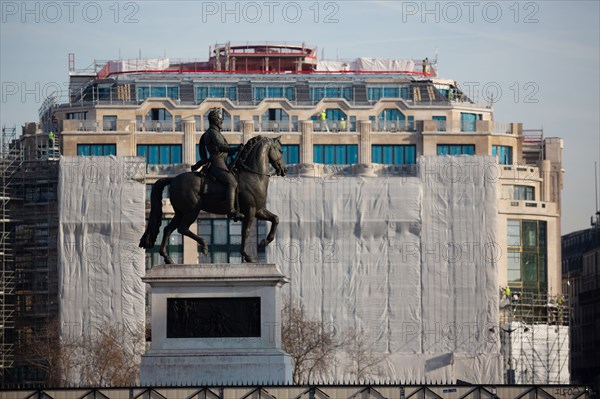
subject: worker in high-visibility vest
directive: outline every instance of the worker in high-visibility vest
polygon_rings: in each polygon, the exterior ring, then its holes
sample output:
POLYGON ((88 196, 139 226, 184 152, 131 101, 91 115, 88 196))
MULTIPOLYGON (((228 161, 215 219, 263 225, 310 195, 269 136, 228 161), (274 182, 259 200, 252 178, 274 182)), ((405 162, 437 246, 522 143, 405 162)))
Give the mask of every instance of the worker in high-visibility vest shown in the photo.
POLYGON ((320 122, 321 120, 322 127, 324 126, 327 132, 329 132, 329 130, 327 122, 326 112, 324 110, 320 112, 319 117, 320 122))
POLYGON ((340 130, 342 131, 346 131, 346 121, 342 116, 340 123, 340 130))
POLYGON ((54 147, 54 142, 55 136, 53 132, 51 131, 48 135, 49 148, 50 147, 54 147))

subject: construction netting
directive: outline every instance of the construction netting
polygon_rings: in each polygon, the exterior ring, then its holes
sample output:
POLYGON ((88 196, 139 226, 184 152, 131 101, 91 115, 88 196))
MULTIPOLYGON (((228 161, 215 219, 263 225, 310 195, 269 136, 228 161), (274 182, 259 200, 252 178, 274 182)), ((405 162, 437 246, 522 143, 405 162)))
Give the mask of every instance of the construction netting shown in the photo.
POLYGON ((351 61, 345 61, 323 60, 317 62, 316 71, 353 71, 394 72, 405 71, 412 72, 415 66, 415 62, 411 60, 376 58, 359 57, 351 61))
MULTIPOLYGON (((58 274, 59 284, 59 317, 63 342, 89 337, 107 329, 117 327, 135 334, 143 334, 145 327, 145 285, 141 279, 145 271, 145 253, 136 245, 145 228, 145 161, 142 157, 61 157, 60 163, 58 196, 59 200, 58 274)), ((77 382, 77 376, 73 376, 73 383, 77 382)))
POLYGON ((279 216, 280 223, 275 242, 268 248, 267 261, 279 264, 291 281, 284 289, 284 301, 304 308, 309 318, 330 326, 340 335, 351 334, 353 344, 337 350, 335 366, 323 379, 344 380, 371 378, 418 382, 453 382, 463 380, 475 383, 500 383, 503 375, 498 332, 491 327, 498 326, 498 270, 499 248, 495 240, 497 219, 496 161, 489 157, 420 157, 415 174, 389 168, 375 177, 350 176, 342 171, 333 170, 318 177, 289 177, 271 180, 267 208, 279 216), (368 353, 361 366, 357 352, 368 353))

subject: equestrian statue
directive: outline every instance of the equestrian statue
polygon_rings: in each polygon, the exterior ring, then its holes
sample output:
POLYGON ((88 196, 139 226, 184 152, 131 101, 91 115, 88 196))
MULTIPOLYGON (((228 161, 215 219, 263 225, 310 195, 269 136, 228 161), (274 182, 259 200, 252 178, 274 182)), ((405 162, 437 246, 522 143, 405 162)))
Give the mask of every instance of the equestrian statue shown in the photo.
POLYGON ((260 241, 259 246, 266 246, 274 239, 278 223, 278 217, 265 208, 270 174, 269 165, 273 166, 277 176, 283 176, 287 173, 280 138, 270 138, 262 136, 255 136, 242 146, 230 146, 221 132, 223 120, 219 111, 213 110, 208 114, 209 128, 201 137, 199 146, 201 160, 193 166, 191 172, 183 173, 171 178, 160 178, 153 186, 151 193, 151 210, 147 228, 140 240, 139 246, 146 249, 152 248, 157 238, 162 220, 162 192, 166 186, 170 186, 169 191, 170 202, 176 214, 164 230, 159 252, 167 264, 174 263, 167 250, 168 238, 175 230, 199 243, 201 251, 204 255, 208 255, 208 248, 205 240, 188 229, 195 222, 201 210, 214 214, 226 215, 230 219, 242 221, 242 257, 245 262, 257 262, 255 258, 249 254, 246 247, 249 233, 255 219, 271 221, 271 227, 266 237, 260 241), (230 166, 226 165, 227 156, 239 153, 230 166), (211 155, 206 158, 206 151, 211 155), (200 168, 199 172, 193 171, 200 168))

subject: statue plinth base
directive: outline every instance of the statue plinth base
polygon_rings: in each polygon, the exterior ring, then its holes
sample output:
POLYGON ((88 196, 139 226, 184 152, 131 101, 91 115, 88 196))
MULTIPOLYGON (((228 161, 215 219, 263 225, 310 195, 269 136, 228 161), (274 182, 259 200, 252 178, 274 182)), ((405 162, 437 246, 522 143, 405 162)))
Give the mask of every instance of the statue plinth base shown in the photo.
POLYGON ((290 356, 281 349, 281 307, 278 294, 279 288, 289 281, 274 264, 204 264, 200 265, 174 265, 154 266, 142 280, 151 286, 152 347, 142 356, 140 378, 141 384, 147 386, 254 384, 258 383, 281 384, 291 383, 292 366, 290 356))

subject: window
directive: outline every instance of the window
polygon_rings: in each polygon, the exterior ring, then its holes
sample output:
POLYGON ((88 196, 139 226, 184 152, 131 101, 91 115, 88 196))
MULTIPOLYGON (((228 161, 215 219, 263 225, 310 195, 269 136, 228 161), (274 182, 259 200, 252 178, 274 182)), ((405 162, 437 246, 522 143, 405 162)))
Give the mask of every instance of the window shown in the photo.
POLYGON ((513 200, 517 200, 534 201, 535 199, 535 189, 533 186, 515 185, 503 185, 503 199, 513 200))
POLYGON ((446 131, 446 116, 432 116, 432 118, 435 122, 436 120, 437 127, 437 131, 443 132, 441 131, 446 131))
POLYGON ((339 164, 344 165, 358 163, 358 145, 314 145, 313 149, 314 163, 331 164, 339 164))
POLYGON ((74 112, 66 113, 66 119, 71 120, 87 120, 87 118, 88 112, 86 111, 84 112, 74 112))
POLYGON ((77 156, 101 156, 116 155, 116 144, 77 144, 77 156))
POLYGON ((387 165, 393 164, 397 165, 402 164, 416 164, 416 146, 412 145, 372 145, 372 163, 389 164, 387 165))
POLYGON ((24 189, 24 199, 25 203, 44 203, 56 200, 56 188, 53 186, 26 186, 24 189))
POLYGON ((178 164, 182 162, 182 146, 178 143, 173 145, 137 145, 137 156, 146 158, 146 164, 178 164))
POLYGON ((320 113, 312 115, 311 119, 313 122, 313 127, 314 131, 321 132, 332 131, 355 131, 355 117, 353 117, 354 123, 350 122, 350 126, 348 126, 348 117, 342 110, 334 108, 324 109, 326 116, 326 122, 321 121, 320 113))
POLYGON ((476 130, 476 121, 482 119, 482 115, 480 114, 468 113, 462 113, 460 114, 461 126, 461 131, 466 132, 475 132, 476 130))
POLYGON ((281 145, 285 162, 289 165, 290 164, 298 164, 299 162, 299 145, 281 145))
POLYGON ((343 98, 349 101, 353 100, 353 86, 339 86, 332 84, 333 85, 321 86, 314 86, 310 88, 311 101, 316 103, 317 102, 324 98, 343 98))
POLYGON ((529 287, 546 290, 546 261, 547 241, 546 222, 533 220, 507 220, 507 275, 509 283, 519 283, 529 287))
POLYGON ((508 146, 503 146, 493 145, 492 148, 492 156, 497 157, 498 159, 498 163, 500 164, 507 165, 511 165, 513 164, 512 159, 512 147, 508 146))
MULTIPOLYGON (((170 223, 171 219, 163 219, 159 231, 154 247, 150 249, 146 250, 146 269, 150 269, 153 265, 164 264, 164 259, 159 253, 160 247, 163 237, 163 231, 165 226, 170 223)), ((175 231, 170 235, 167 247, 169 254, 175 263, 183 263, 183 236, 175 231)))
POLYGON ((152 108, 145 116, 145 122, 142 127, 142 118, 140 115, 136 116, 136 123, 138 124, 140 132, 144 126, 145 131, 154 131, 158 132, 167 131, 181 131, 181 116, 174 116, 169 111, 163 108, 152 108))
POLYGON ((117 129, 117 116, 111 115, 107 115, 103 116, 103 130, 106 131, 116 131, 117 129))
MULTIPOLYGON (((209 246, 209 253, 208 257, 203 255, 200 251, 199 245, 198 250, 200 259, 200 263, 232 263, 236 264, 242 262, 241 254, 242 230, 242 223, 226 219, 200 219, 198 222, 198 228, 199 236, 203 238, 209 246)), ((266 236, 266 223, 263 221, 256 220, 255 225, 256 230, 250 233, 249 242, 260 242, 260 239, 255 239, 266 236)), ((259 261, 265 261, 265 248, 257 246, 257 253, 259 261)))
POLYGON ((457 145, 453 144, 449 145, 443 144, 437 144, 437 155, 475 155, 475 145, 457 145))
POLYGON ((291 86, 258 86, 253 88, 253 96, 255 101, 260 101, 266 98, 286 98, 289 100, 295 100, 295 87, 291 86))
POLYGON ((292 131, 293 127, 290 124, 290 117, 288 113, 281 108, 269 108, 262 114, 261 119, 261 124, 259 125, 255 123, 255 131, 271 131, 275 132, 284 131, 292 131))
POLYGON ((162 85, 158 84, 156 85, 142 85, 137 87, 137 91, 138 101, 142 101, 146 99, 151 97, 166 98, 170 98, 174 100, 179 100, 179 87, 174 85, 162 85))
POLYGON ((414 117, 410 116, 406 117, 399 109, 389 108, 384 110, 378 115, 376 124, 374 117, 370 117, 372 122, 374 131, 414 131, 414 117))
POLYGON ((195 90, 196 94, 196 101, 202 101, 208 98, 229 98, 230 100, 237 101, 237 87, 234 85, 209 85, 205 86, 197 86, 195 90))
POLYGON ((397 98, 410 99, 410 87, 407 85, 403 85, 399 86, 368 86, 367 91, 368 101, 376 101, 382 98, 397 98))

